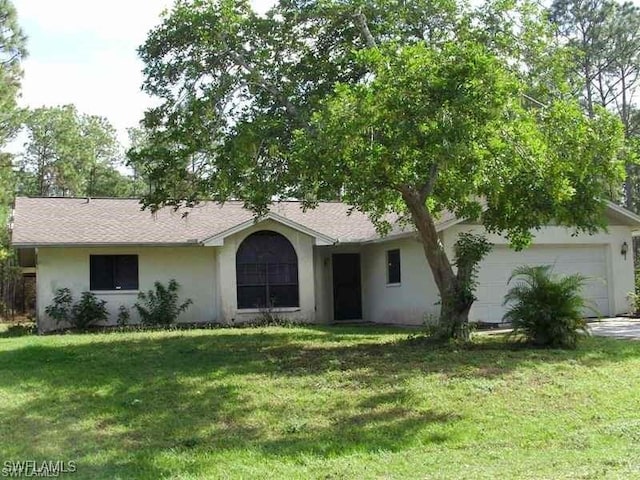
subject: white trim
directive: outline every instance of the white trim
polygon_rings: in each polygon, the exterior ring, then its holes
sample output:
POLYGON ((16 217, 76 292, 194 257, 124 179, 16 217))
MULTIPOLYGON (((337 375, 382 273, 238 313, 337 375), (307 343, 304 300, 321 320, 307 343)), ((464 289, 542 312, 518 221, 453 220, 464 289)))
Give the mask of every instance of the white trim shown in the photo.
POLYGON ((266 309, 255 308, 237 309, 237 314, 244 314, 267 313, 286 313, 302 311, 300 307, 276 307, 274 308, 264 308, 266 309))
POLYGON ((628 219, 632 221, 636 225, 629 225, 631 226, 640 227, 640 216, 631 211, 612 202, 606 199, 606 206, 610 209, 628 219))
POLYGON ((205 246, 224 246, 224 239, 230 236, 267 220, 272 220, 313 237, 315 241, 315 245, 324 246, 337 244, 337 240, 307 227, 275 213, 270 212, 262 217, 251 219, 228 229, 205 239, 201 242, 205 246))
POLYGON ((112 243, 49 243, 27 242, 20 242, 18 243, 12 243, 12 246, 16 248, 35 248, 39 247, 56 248, 95 248, 124 247, 197 247, 202 246, 202 242, 178 242, 174 243, 162 242, 142 242, 120 243, 116 242, 112 243))
POLYGON ((89 291, 97 296, 104 295, 137 295, 142 291, 138 289, 133 290, 131 289, 122 289, 120 290, 91 290, 89 291))
POLYGON ((418 233, 417 230, 415 230, 393 234, 383 237, 378 237, 366 240, 362 240, 361 242, 355 242, 353 243, 369 244, 373 244, 386 242, 396 240, 407 238, 416 237, 418 233))

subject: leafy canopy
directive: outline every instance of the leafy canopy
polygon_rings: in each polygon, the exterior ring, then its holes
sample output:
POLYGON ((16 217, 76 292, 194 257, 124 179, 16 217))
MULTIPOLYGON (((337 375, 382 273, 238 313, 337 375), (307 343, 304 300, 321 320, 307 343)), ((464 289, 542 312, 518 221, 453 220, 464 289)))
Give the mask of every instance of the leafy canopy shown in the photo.
POLYGON ((255 16, 247 2, 215 1, 178 1, 161 26, 152 31, 140 54, 146 65, 144 89, 164 99, 164 104, 146 113, 145 124, 151 133, 145 147, 132 153, 132 158, 148 172, 152 190, 144 199, 148 206, 191 204, 199 198, 240 199, 260 213, 275 198, 301 198, 311 207, 316 201, 339 198, 370 215, 383 232, 389 212, 410 218, 405 195, 412 191, 432 216, 446 208, 464 217, 482 218, 489 231, 505 231, 517 247, 530 241, 529 231, 552 220, 590 232, 602 225, 602 198, 621 181, 622 170, 616 157, 622 144, 620 123, 601 109, 586 119, 560 79, 565 51, 553 42, 550 27, 530 4, 490 3, 476 11, 455 2, 310 2, 282 1, 264 17, 255 16))
POLYGON ((621 145, 620 128, 615 119, 602 110, 591 120, 582 115, 578 105, 569 101, 558 101, 545 108, 526 108, 521 100, 526 87, 501 59, 476 41, 449 42, 440 48, 417 45, 368 51, 360 55, 373 71, 371 80, 352 85, 338 84, 335 93, 314 116, 312 132, 298 130, 296 166, 303 189, 319 191, 320 196, 341 187, 344 200, 381 220, 390 209, 401 215, 407 211, 401 194, 404 187, 424 192, 428 209, 435 213, 447 208, 462 217, 479 218, 481 209, 480 197, 486 201, 485 224, 490 231, 507 231, 514 243, 522 245, 529 239, 528 231, 555 218, 561 223, 590 231, 599 221, 601 213, 597 199, 605 195, 610 184, 620 180, 621 170, 614 155, 621 145))
POLYGON ((115 129, 105 118, 93 115, 82 114, 72 105, 52 107, 40 107, 27 112, 24 125, 27 140, 24 146, 24 151, 19 160, 19 190, 22 194, 46 196, 51 195, 82 196, 128 196, 132 188, 132 182, 117 170, 120 160, 120 146, 117 140, 115 129))

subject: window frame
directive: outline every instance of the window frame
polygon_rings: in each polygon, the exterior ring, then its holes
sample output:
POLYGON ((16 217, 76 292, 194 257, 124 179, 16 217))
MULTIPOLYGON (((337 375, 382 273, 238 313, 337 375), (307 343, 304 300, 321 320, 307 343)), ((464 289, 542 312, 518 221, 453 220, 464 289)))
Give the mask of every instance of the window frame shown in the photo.
POLYGON ((402 281, 401 252, 399 248, 386 250, 385 254, 386 264, 386 285, 391 286, 396 286, 401 285, 402 281), (392 263, 391 255, 396 256, 397 254, 397 281, 391 281, 396 280, 395 275, 395 269, 392 263))
MULTIPOLYGON (((298 255, 289 239, 281 233, 269 230, 260 230, 249 235, 243 239, 236 252, 236 307, 242 311, 253 311, 266 308, 278 310, 295 310, 300 308, 300 291, 298 255), (279 238, 279 241, 288 244, 287 251, 275 262, 266 257, 273 256, 273 252, 264 251, 264 260, 250 262, 242 258, 243 253, 249 255, 242 248, 256 248, 258 247, 244 242, 257 242, 260 237, 267 239, 279 238), (286 298, 294 298, 295 302, 284 302, 287 304, 280 304, 268 305, 272 296, 270 292, 279 288, 290 289, 291 296, 286 298), (251 304, 241 301, 241 289, 262 289, 262 293, 253 294, 251 304), (284 276, 293 278, 289 281, 272 281, 279 274, 273 270, 274 266, 276 269, 285 268, 289 270, 284 276), (260 305, 254 300, 264 298, 267 305, 260 305), (246 277, 253 275, 256 280, 248 283, 246 277), (254 273, 248 273, 246 269, 253 269, 254 273)), ((274 240, 264 240, 269 242, 274 240)), ((263 246, 266 250, 267 245, 263 246)))
POLYGON ((93 292, 135 292, 139 291, 139 254, 90 254, 89 263, 89 280, 90 286, 89 290, 93 292), (111 270, 110 274, 111 278, 111 283, 108 287, 100 284, 94 269, 99 267, 94 262, 98 263, 98 258, 104 259, 108 257, 111 270), (129 266, 133 266, 132 271, 135 271, 135 278, 130 278, 124 279, 125 272, 122 271, 123 267, 124 258, 135 259, 135 263, 129 266))

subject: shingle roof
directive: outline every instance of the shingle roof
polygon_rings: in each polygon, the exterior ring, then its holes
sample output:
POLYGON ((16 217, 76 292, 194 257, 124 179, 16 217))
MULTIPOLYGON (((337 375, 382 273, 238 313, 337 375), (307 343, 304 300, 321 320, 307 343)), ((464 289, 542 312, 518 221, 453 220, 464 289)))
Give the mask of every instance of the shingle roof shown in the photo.
MULTIPOLYGON (((228 202, 223 205, 213 202, 203 202, 194 208, 175 211, 166 207, 153 215, 148 211, 143 211, 138 199, 95 199, 59 197, 33 198, 18 197, 15 202, 12 235, 12 244, 18 247, 56 245, 172 245, 198 244, 254 219, 253 213, 242 208, 242 202, 228 202)), ((372 223, 367 216, 355 210, 349 216, 350 206, 336 202, 321 203, 314 209, 303 212, 299 202, 282 202, 272 205, 271 211, 293 223, 340 243, 351 243, 380 240, 372 223)), ((607 201, 607 216, 617 225, 628 225, 640 229, 640 216, 607 201)), ((437 231, 443 230, 460 221, 450 212, 443 212, 436 224, 437 231)), ((412 233, 412 229, 395 223, 388 237, 412 233)))
MULTIPOLYGON (((30 198, 18 197, 15 203, 12 236, 12 243, 16 246, 60 245, 192 244, 200 242, 253 219, 253 213, 243 208, 241 202, 230 201, 222 205, 214 202, 204 202, 193 208, 176 210, 164 208, 153 215, 148 211, 142 211, 138 199, 99 199, 71 198, 30 198)), ((314 209, 303 212, 299 202, 280 202, 273 205, 270 210, 278 215, 341 243, 359 242, 378 238, 375 228, 367 216, 357 211, 348 214, 350 206, 340 203, 321 203, 314 209)), ((408 231, 395 224, 391 234, 398 234, 408 231)))

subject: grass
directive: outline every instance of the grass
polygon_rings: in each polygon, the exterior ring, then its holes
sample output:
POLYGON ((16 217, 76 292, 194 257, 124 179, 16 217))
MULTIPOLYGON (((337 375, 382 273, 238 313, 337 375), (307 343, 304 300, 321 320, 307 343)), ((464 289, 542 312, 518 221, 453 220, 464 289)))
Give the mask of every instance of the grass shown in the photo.
POLYGON ((378 328, 270 328, 12 337, 0 339, 0 466, 7 460, 76 460, 78 471, 68 478, 177 479, 216 478, 378 478, 382 479, 427 478, 536 478, 640 478, 640 342, 590 338, 574 351, 508 349, 500 337, 485 337, 470 349, 437 349, 406 341, 407 331, 378 328))

